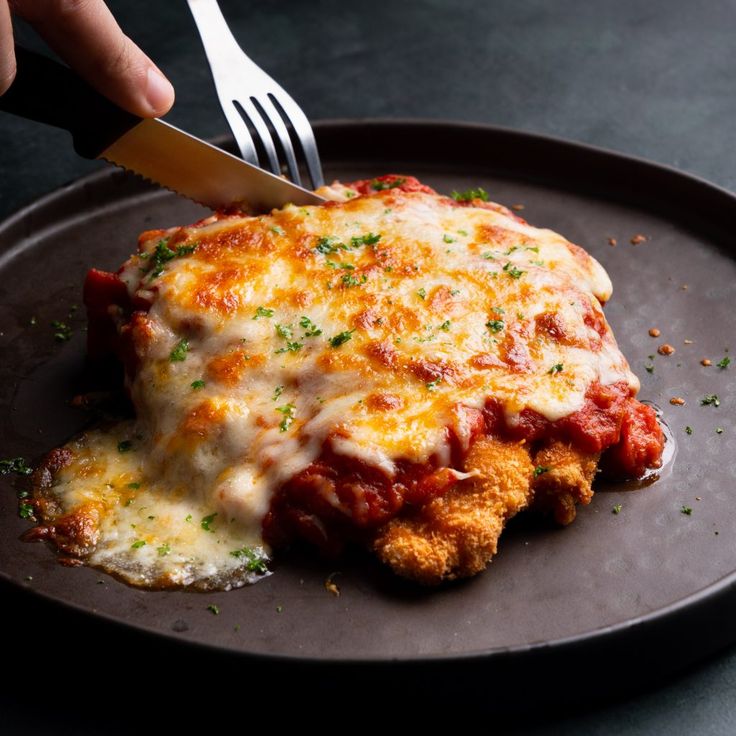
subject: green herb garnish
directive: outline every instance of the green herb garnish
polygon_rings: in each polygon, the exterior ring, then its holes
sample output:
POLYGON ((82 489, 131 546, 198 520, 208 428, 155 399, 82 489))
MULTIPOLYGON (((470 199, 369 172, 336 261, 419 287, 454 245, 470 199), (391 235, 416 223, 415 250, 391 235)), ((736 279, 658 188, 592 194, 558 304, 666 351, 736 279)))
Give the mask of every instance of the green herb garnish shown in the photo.
POLYGON ((342 345, 351 339, 352 339, 352 333, 356 330, 348 330, 340 333, 329 339, 329 343, 331 347, 336 348, 342 345))
POLYGON ((497 333, 504 329, 505 323, 501 320, 490 320, 485 325, 492 333, 497 333))
POLYGON ((132 549, 138 549, 146 545, 146 541, 144 540, 136 540, 131 546, 132 549))
POLYGON ((200 522, 201 528, 206 531, 210 532, 214 532, 214 529, 210 528, 214 520, 218 516, 217 512, 209 515, 202 518, 200 522))
POLYGON ((388 182, 375 179, 370 184, 371 188, 375 191, 381 191, 396 188, 402 185, 406 180, 405 178, 396 178, 395 180, 388 182))
POLYGON ((231 555, 239 559, 243 559, 247 560, 245 567, 247 571, 259 574, 265 574, 268 570, 267 566, 268 558, 260 548, 253 549, 247 546, 241 548, 230 552, 231 555))
POLYGON ((193 381, 190 385, 193 390, 199 390, 205 387, 205 381, 201 379, 196 379, 198 380, 193 381))
POLYGON ((29 475, 34 471, 26 463, 23 457, 16 457, 16 458, 0 460, 0 475, 3 475, 13 473, 20 475, 29 475))
POLYGON ((719 397, 715 394, 710 394, 702 398, 700 402, 701 406, 712 405, 716 407, 720 406, 720 402, 719 397))
POLYGON ((452 191, 451 196, 455 201, 462 202, 471 201, 475 199, 479 199, 486 202, 489 201, 489 195, 483 188, 478 187, 468 189, 462 192, 452 191))
POLYGON ((279 425, 280 432, 286 432, 294 421, 296 409, 295 404, 289 403, 280 407, 276 407, 276 411, 280 412, 283 416, 283 417, 279 425))
POLYGON ((304 337, 313 337, 318 336, 322 334, 322 330, 318 328, 314 322, 308 317, 302 316, 299 323, 302 328, 305 329, 304 337))
POLYGON ((189 340, 185 339, 181 339, 170 353, 169 358, 170 362, 182 362, 186 360, 186 355, 190 348, 189 340))
POLYGON ((70 340, 73 334, 70 326, 63 322, 59 321, 54 321, 50 324, 54 330, 54 339, 58 342, 64 342, 70 340))
POLYGON ((505 272, 512 278, 517 279, 521 277, 525 272, 516 268, 510 261, 504 265, 503 270, 505 272))
POLYGON ((266 308, 262 306, 258 306, 256 310, 254 315, 251 319, 256 320, 259 318, 271 318, 274 314, 274 309, 266 308))
POLYGON ((118 443, 117 448, 119 453, 125 453, 131 451, 133 447, 133 440, 123 440, 118 443))
POLYGON ((540 465, 535 467, 533 473, 533 477, 536 478, 545 473, 549 472, 552 469, 549 467, 540 465))

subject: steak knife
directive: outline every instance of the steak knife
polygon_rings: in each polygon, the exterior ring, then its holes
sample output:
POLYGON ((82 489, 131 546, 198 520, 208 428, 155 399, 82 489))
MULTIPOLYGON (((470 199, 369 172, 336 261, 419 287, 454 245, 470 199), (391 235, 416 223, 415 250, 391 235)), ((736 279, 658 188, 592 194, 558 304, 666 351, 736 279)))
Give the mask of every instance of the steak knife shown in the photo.
POLYGON ((266 212, 289 203, 300 205, 319 204, 325 201, 322 197, 246 162, 159 119, 142 119, 123 110, 98 93, 70 69, 40 54, 16 46, 17 75, 9 90, 0 97, 0 109, 36 121, 69 130, 76 152, 86 158, 107 160, 188 198, 213 209, 221 209, 235 205, 252 212, 266 212))

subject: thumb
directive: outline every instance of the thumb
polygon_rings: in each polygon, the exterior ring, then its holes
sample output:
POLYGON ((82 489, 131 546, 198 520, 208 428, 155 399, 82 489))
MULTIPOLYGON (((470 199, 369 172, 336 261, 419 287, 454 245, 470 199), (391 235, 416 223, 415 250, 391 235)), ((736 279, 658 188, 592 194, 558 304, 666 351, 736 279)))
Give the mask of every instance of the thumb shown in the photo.
POLYGON ((171 83, 145 53, 130 39, 126 36, 105 4, 102 0, 67 0, 63 2, 40 3, 36 0, 14 0, 14 10, 34 26, 50 47, 95 88, 119 106, 138 116, 151 117, 163 115, 172 107, 175 94, 171 83))

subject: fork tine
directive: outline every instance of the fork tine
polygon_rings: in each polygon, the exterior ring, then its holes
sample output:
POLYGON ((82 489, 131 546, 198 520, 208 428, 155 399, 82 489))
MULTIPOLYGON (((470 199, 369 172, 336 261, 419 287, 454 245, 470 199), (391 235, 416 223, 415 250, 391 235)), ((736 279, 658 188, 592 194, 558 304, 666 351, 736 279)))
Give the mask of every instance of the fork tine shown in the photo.
POLYGON ((307 169, 312 185, 314 189, 324 185, 324 180, 317 145, 312 128, 305 114, 299 106, 281 86, 274 82, 275 91, 279 93, 277 97, 274 93, 269 92, 268 96, 286 123, 291 125, 298 140, 306 161, 307 169))
POLYGON ((296 184, 301 185, 301 179, 293 147, 289 133, 283 120, 270 98, 269 96, 259 99, 251 98, 258 108, 267 124, 271 126, 279 141, 282 152, 286 161, 289 178, 296 184))
POLYGON ((277 155, 267 123, 253 102, 253 98, 249 98, 232 100, 233 105, 238 111, 244 120, 251 123, 252 127, 254 128, 262 146, 267 162, 261 161, 259 165, 263 168, 267 168, 273 173, 277 175, 281 175, 281 170, 277 155))

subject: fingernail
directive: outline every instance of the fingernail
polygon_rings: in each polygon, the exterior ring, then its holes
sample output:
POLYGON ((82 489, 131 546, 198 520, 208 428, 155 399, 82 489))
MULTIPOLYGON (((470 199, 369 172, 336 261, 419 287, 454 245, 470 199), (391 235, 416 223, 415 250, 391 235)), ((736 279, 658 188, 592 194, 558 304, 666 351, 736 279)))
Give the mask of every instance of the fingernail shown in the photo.
POLYGON ((150 67, 147 74, 146 100, 151 109, 151 113, 156 116, 162 115, 170 109, 173 103, 175 94, 173 87, 167 78, 155 67, 150 67))

